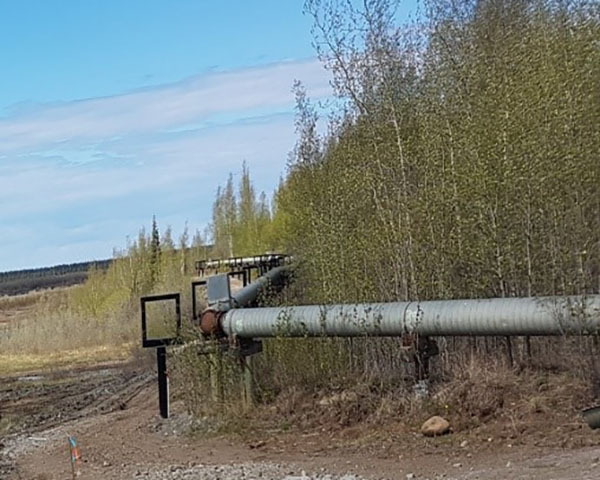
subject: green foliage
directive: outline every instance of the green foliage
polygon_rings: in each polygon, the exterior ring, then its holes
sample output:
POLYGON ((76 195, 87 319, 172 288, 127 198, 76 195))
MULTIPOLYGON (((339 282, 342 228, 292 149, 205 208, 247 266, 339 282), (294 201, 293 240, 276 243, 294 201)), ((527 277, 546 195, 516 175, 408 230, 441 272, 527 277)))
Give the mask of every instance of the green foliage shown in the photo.
MULTIPOLYGON (((81 335, 73 335, 71 331, 83 328, 92 328, 98 332, 98 345, 105 341, 109 344, 131 343, 138 345, 140 336, 139 327, 140 323, 139 302, 140 296, 168 291, 179 291, 183 293, 184 312, 188 311, 187 307, 190 303, 189 283, 195 257, 203 248, 201 236, 197 233, 193 249, 188 247, 189 237, 186 229, 179 240, 177 249, 172 238, 171 229, 167 227, 160 238, 156 221, 153 217, 151 235, 146 234, 145 229, 141 229, 135 241, 129 243, 124 251, 115 251, 113 259, 107 269, 91 267, 85 283, 68 291, 68 301, 56 314, 56 330, 53 335, 63 338, 81 339, 81 335)), ((31 338, 46 331, 47 327, 37 327, 33 324, 28 326, 27 335, 31 338)), ((84 334, 93 339, 93 334, 88 332, 84 334)), ((70 347, 78 348, 83 345, 77 344, 70 347)), ((62 344, 68 343, 61 340, 62 344)))
POLYGON ((107 272, 96 269, 91 269, 84 285, 74 289, 70 292, 69 299, 69 304, 72 309, 81 315, 97 319, 119 310, 122 305, 127 303, 129 299, 127 289, 122 286, 121 282, 115 284, 115 271, 118 271, 116 265, 107 272))
MULTIPOLYGON (((142 228, 134 241, 130 241, 124 250, 114 252, 114 258, 109 262, 103 262, 98 266, 91 264, 85 283, 61 292, 48 293, 49 301, 44 294, 33 306, 26 319, 7 324, 0 339, 0 350, 21 355, 55 353, 63 353, 68 350, 95 349, 101 354, 102 349, 120 349, 128 352, 132 345, 138 349, 140 345, 140 295, 177 291, 182 293, 183 311, 185 316, 190 309, 191 296, 189 287, 195 261, 206 256, 206 248, 203 236, 197 231, 190 248, 187 227, 180 237, 176 247, 169 227, 159 236, 157 222, 153 218, 151 234, 142 228)), ((162 329, 172 329, 174 324, 172 305, 155 305, 159 310, 154 313, 150 307, 151 327, 160 329, 149 333, 162 336, 162 329)))
POLYGON ((257 200, 255 189, 251 180, 249 169, 244 161, 240 182, 236 193, 233 181, 233 176, 230 174, 225 188, 218 188, 213 208, 212 236, 213 242, 212 255, 216 258, 261 254, 278 246, 279 232, 273 228, 271 210, 265 193, 261 192, 257 200))
MULTIPOLYGON (((318 112, 299 82, 295 86, 297 111, 297 143, 290 156, 287 175, 275 193, 266 244, 294 255, 297 271, 292 304, 596 293, 600 290, 600 11, 595 4, 583 1, 521 0, 429 0, 420 20, 402 25, 394 18, 398 1, 368 0, 357 10, 350 1, 308 0, 305 11, 314 19, 314 39, 320 58, 333 75, 337 100, 330 109, 327 135, 320 135, 318 112)), ((278 392, 290 385, 317 388, 345 384, 398 382, 407 373, 397 340, 354 339, 276 339, 266 342, 257 379, 266 392, 278 392)), ((440 340, 442 353, 437 371, 453 372, 451 365, 465 365, 474 352, 504 353, 505 339, 440 340)), ((234 188, 230 177, 226 196, 221 191, 216 202, 238 212, 229 232, 230 253, 240 254, 260 245, 234 226, 255 218, 230 195, 234 188)), ((534 340, 530 347, 542 357, 560 348, 566 358, 574 346, 564 341, 534 340)), ((530 344, 513 340, 514 357, 525 358, 530 344)), ((592 351, 589 342, 581 339, 577 351, 592 351)), ((251 198, 252 194, 243 181, 239 191, 251 198)))
POLYGON ((308 302, 478 297, 597 292, 600 286, 600 121, 600 14, 586 2, 472 0, 468 2, 429 1, 426 18, 419 23, 398 26, 394 18, 394 2, 370 0, 360 12, 342 2, 307 2, 307 10, 315 20, 315 42, 322 60, 334 74, 334 83, 342 108, 333 116, 327 137, 317 136, 317 115, 300 86, 297 90, 297 129, 299 136, 285 184, 279 192, 274 224, 280 229, 287 248, 301 260, 301 272, 308 286, 308 302))
MULTIPOLYGON (((150 270, 151 276, 149 280, 151 283, 155 283, 157 280, 159 275, 161 264, 161 253, 160 240, 158 228, 155 216, 153 216, 152 225, 151 235, 149 244, 150 252, 150 270)), ((144 238, 143 242, 146 243, 146 241, 144 238)), ((142 239, 140 239, 140 244, 142 241, 142 239)))

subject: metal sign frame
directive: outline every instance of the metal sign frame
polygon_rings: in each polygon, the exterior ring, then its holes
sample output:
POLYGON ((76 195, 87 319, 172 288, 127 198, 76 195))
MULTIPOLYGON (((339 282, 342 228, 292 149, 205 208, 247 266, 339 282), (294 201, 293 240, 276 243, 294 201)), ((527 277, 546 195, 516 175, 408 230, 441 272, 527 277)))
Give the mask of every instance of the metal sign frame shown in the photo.
POLYGON ((180 335, 181 327, 181 302, 179 293, 172 293, 168 294, 152 295, 141 297, 140 301, 141 305, 142 347, 147 348, 163 347, 171 345, 176 345, 181 343, 180 335), (146 303, 161 302, 162 301, 175 301, 176 323, 176 337, 154 338, 148 338, 147 333, 146 303))
POLYGON ((205 280, 198 280, 196 281, 192 281, 191 284, 192 314, 192 318, 195 322, 198 318, 197 303, 198 305, 197 296, 197 287, 202 286, 206 287, 207 281, 205 280))

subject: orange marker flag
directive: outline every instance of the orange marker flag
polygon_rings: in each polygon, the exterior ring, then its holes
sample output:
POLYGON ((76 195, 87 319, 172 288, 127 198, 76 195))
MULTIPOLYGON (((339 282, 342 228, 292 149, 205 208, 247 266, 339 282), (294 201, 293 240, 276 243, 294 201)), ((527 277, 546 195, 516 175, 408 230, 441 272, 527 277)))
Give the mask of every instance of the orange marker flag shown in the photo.
POLYGON ((70 453, 71 464, 72 476, 73 480, 75 480, 79 473, 76 469, 75 465, 80 463, 78 462, 81 458, 81 454, 79 449, 77 445, 77 442, 74 436, 68 436, 68 440, 70 453))
POLYGON ((69 436, 68 439, 70 447, 71 457, 71 461, 73 464, 78 463, 81 458, 81 454, 77 445, 77 444, 76 440, 74 436, 69 436))

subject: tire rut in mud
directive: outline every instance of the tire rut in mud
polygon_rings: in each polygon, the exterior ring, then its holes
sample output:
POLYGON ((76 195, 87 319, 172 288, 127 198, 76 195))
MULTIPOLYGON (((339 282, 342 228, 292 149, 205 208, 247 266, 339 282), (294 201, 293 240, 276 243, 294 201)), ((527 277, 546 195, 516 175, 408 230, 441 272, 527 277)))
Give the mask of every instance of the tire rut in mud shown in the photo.
POLYGON ((103 368, 80 369, 71 371, 56 372, 46 375, 21 376, 3 379, 0 389, 0 429, 0 478, 7 478, 14 470, 14 466, 9 455, 5 455, 5 447, 18 437, 28 436, 83 417, 111 412, 120 409, 125 409, 132 398, 154 379, 155 374, 147 369, 126 365, 103 368))

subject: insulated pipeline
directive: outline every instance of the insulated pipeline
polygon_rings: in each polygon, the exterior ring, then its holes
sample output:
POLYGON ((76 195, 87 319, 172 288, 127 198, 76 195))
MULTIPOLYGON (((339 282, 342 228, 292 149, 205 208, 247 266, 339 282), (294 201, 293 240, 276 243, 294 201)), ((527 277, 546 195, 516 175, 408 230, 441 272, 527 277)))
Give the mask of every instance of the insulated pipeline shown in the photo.
POLYGON ((455 300, 318 306, 301 306, 266 308, 248 308, 228 310, 221 318, 221 330, 228 336, 233 335, 242 338, 255 338, 281 336, 293 337, 314 336, 399 336, 409 333, 431 336, 477 336, 532 335, 595 334, 600 332, 600 295, 584 296, 455 300))
POLYGON ((289 269, 287 266, 282 266, 271 269, 264 275, 231 296, 232 300, 233 308, 244 307, 256 301, 262 289, 270 287, 277 288, 281 287, 284 283, 286 275, 289 269))
POLYGON ((202 261, 203 266, 207 268, 232 267, 250 265, 254 265, 262 263, 279 262, 286 258, 287 256, 283 254, 263 254, 265 255, 260 255, 244 257, 234 257, 226 259, 208 260, 202 261))

